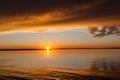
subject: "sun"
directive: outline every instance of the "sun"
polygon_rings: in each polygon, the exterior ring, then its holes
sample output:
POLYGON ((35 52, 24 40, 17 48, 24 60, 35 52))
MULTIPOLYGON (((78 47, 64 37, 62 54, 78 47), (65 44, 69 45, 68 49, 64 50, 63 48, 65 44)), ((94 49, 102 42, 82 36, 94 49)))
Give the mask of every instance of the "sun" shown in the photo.
POLYGON ((50 48, 50 46, 46 46, 46 49, 49 50, 50 48))

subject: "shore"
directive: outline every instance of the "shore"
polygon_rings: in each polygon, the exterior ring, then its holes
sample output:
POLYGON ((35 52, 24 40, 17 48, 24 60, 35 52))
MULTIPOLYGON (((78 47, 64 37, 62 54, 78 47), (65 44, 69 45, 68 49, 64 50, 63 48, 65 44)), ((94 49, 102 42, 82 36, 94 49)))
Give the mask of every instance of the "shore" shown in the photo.
POLYGON ((116 72, 109 72, 95 71, 83 69, 76 69, 64 68, 48 67, 37 67, 21 66, 13 66, 3 65, 1 66, 0 67, 0 80, 120 80, 120 76, 119 78, 120 73, 116 72))

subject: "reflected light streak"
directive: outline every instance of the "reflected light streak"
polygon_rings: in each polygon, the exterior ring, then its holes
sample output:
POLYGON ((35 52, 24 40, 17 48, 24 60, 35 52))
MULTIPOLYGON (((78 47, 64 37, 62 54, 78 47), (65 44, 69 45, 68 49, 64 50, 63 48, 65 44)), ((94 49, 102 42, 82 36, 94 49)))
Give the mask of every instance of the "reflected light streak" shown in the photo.
POLYGON ((50 54, 50 50, 48 49, 45 51, 47 52, 47 56, 51 55, 50 54))
POLYGON ((47 45, 46 50, 47 56, 51 55, 50 54, 50 47, 48 46, 47 45))

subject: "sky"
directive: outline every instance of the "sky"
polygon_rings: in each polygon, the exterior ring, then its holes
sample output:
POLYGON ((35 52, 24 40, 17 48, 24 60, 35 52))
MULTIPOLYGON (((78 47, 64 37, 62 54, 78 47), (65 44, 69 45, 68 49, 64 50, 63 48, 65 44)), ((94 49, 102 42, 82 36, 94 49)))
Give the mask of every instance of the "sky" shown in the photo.
POLYGON ((120 14, 120 4, 119 6, 120 0, 0 0, 0 49, 21 49, 25 48, 26 49, 30 48, 35 49, 43 48, 45 46, 49 45, 53 47, 54 48, 94 48, 115 47, 120 47, 120 14))
POLYGON ((17 32, 13 33, 5 34, 0 35, 0 45, 1 43, 0 49, 44 49, 47 47, 45 46, 50 46, 52 48, 111 48, 120 47, 120 38, 119 36, 115 36, 115 34, 113 35, 106 35, 103 37, 93 37, 91 33, 90 35, 88 30, 87 29, 87 28, 79 28, 75 29, 71 29, 62 31, 57 31, 53 30, 55 31, 39 32, 17 32))

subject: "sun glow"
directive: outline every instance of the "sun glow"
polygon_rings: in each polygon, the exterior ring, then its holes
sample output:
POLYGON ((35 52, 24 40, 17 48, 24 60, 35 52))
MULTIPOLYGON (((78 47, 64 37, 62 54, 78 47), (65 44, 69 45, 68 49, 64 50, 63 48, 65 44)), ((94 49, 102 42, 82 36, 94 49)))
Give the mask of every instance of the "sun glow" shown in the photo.
POLYGON ((47 46, 46 49, 49 50, 50 48, 50 46, 47 46))

